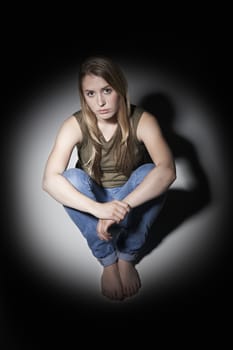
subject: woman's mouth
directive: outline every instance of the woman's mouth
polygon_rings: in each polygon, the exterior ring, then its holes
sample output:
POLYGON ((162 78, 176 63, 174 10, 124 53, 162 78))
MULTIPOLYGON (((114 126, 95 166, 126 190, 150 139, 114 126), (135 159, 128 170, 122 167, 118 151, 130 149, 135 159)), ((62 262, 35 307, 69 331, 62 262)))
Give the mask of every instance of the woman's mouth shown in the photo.
POLYGON ((101 109, 103 110, 98 110, 98 113, 101 114, 106 114, 110 112, 110 110, 108 109, 101 109))

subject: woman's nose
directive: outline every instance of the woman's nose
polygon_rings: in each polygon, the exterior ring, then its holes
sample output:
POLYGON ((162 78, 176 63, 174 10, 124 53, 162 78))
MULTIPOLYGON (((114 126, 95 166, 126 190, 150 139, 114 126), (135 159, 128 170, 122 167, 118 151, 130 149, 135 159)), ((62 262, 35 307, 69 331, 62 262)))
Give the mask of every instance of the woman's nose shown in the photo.
POLYGON ((106 103, 106 102, 103 96, 101 95, 99 95, 98 98, 98 105, 101 107, 105 105, 106 103))

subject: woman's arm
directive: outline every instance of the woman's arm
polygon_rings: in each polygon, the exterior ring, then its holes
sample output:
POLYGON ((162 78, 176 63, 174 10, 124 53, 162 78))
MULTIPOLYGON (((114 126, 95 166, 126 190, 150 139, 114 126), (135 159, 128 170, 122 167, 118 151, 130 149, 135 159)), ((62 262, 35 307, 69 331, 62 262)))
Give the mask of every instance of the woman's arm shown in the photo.
POLYGON ((71 116, 64 121, 58 133, 53 147, 46 164, 43 176, 42 187, 44 190, 56 200, 62 204, 84 212, 90 213, 98 218, 111 219, 118 222, 124 218, 129 209, 127 204, 120 201, 114 201, 107 203, 100 203, 93 200, 81 193, 62 175, 68 164, 73 150, 76 145, 82 141, 82 132, 74 116, 71 116))
POLYGON ((168 187, 176 180, 176 172, 174 160, 170 149, 162 134, 161 130, 155 117, 148 112, 144 112, 139 122, 137 130, 137 136, 139 141, 143 142, 151 158, 156 166, 153 170, 151 170, 141 183, 128 195, 124 199, 132 208, 140 205, 147 201, 152 199, 158 196, 168 189, 168 187))

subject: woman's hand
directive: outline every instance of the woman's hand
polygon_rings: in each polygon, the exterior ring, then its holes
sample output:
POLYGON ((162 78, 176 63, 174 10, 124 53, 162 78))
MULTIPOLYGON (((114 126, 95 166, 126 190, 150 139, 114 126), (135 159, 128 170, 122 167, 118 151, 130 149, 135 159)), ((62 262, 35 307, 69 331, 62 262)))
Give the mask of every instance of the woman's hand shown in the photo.
POLYGON ((97 226, 97 234, 100 240, 104 240, 107 241, 111 240, 112 236, 111 235, 108 231, 108 229, 111 225, 115 223, 113 220, 105 219, 99 219, 97 226))
POLYGON ((126 203, 122 201, 114 200, 110 202, 102 203, 96 202, 96 205, 94 211, 93 209, 93 214, 98 218, 100 219, 111 220, 116 223, 119 224, 119 222, 123 220, 130 210, 130 206, 126 203))

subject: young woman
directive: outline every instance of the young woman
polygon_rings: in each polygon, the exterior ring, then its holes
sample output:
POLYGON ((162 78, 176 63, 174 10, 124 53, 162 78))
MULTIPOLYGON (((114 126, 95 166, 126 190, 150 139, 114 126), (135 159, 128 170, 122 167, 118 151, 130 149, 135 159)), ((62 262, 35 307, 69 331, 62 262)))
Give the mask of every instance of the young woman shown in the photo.
POLYGON ((130 104, 127 89, 127 81, 120 67, 110 59, 105 57, 89 57, 81 64, 79 79, 79 88, 81 109, 65 120, 61 126, 46 165, 43 178, 43 189, 49 193, 53 198, 62 204, 69 215, 85 238, 93 254, 104 268, 101 278, 101 286, 103 295, 113 300, 122 300, 137 293, 141 285, 140 278, 134 263, 140 249, 144 244, 151 225, 155 221, 164 202, 165 193, 176 177, 174 160, 155 117, 141 108, 130 104), (67 169, 68 164, 74 147, 77 147, 78 155, 76 167, 67 169))

